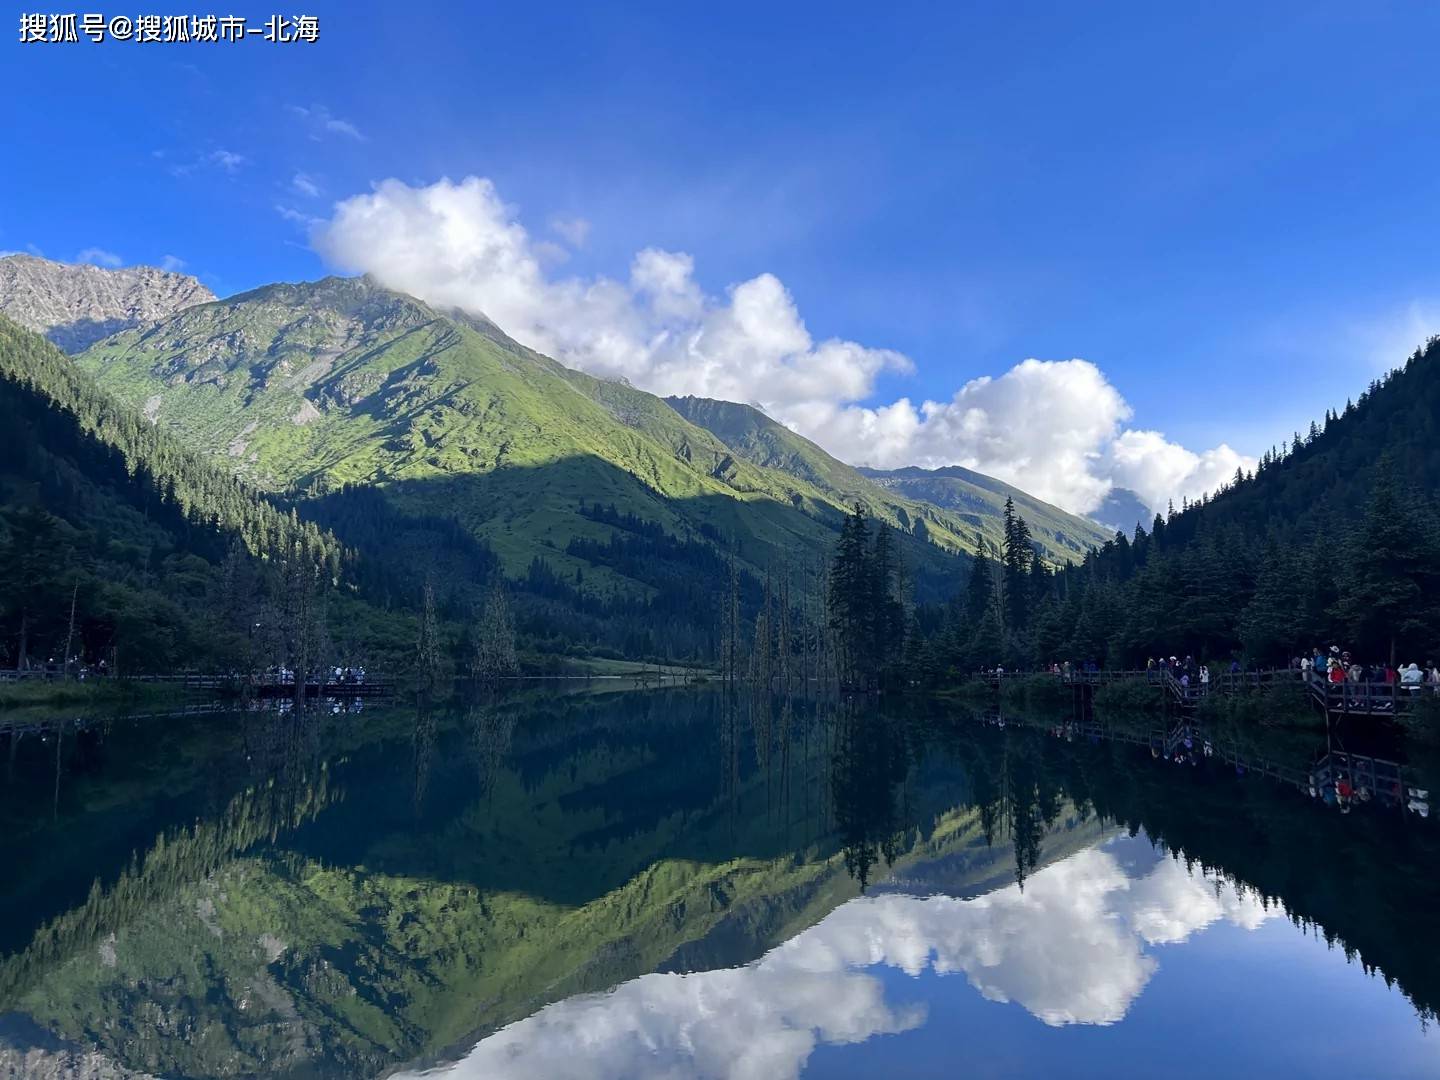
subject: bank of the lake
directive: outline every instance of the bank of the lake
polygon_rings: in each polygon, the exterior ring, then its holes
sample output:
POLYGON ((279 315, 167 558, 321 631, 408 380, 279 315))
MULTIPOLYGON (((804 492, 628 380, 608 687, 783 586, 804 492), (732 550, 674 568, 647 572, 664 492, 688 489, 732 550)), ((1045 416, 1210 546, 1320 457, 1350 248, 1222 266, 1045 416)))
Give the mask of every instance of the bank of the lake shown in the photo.
POLYGON ((0 680, 0 710, 37 707, 77 706, 90 708, 113 707, 118 708, 142 705, 160 706, 183 701, 193 696, 184 686, 165 682, 153 682, 119 679, 90 679, 86 680, 25 678, 0 680))

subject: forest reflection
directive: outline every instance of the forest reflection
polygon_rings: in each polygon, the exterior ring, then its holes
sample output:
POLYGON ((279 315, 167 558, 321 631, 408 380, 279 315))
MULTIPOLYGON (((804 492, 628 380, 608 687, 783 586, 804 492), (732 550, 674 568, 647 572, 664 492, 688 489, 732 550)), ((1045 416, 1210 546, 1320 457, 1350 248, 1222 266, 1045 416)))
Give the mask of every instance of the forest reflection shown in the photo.
POLYGON ((1378 800, 1348 816, 1260 773, 1236 773, 1244 754, 1291 761, 1301 776, 1318 749, 1305 743, 1229 746, 1178 764, 1142 721, 1109 726, 858 699, 667 690, 635 694, 507 694, 441 706, 372 709, 361 704, 154 719, 32 717, 4 729, 8 780, 0 797, 0 862, 25 869, 0 884, 0 1013, 19 1012, 58 1037, 133 1067, 164 1075, 359 1075, 473 1043, 480 1063, 528 1030, 595 1022, 588 994, 612 987, 606 1022, 619 1039, 664 1044, 663 1016, 682 1024, 687 1000, 764 1003, 778 1042, 904 1029, 918 1018, 877 998, 869 968, 961 973, 984 997, 1017 1002, 1047 1025, 1116 1023, 1154 973, 1148 947, 1181 939, 1219 919, 1247 928, 1283 915, 1399 985, 1426 1018, 1440 999, 1433 967, 1440 849, 1431 823, 1378 800), (1384 889, 1336 890, 1335 865, 1384 870, 1384 889), (832 1000, 819 987, 831 976, 850 988, 832 1000))

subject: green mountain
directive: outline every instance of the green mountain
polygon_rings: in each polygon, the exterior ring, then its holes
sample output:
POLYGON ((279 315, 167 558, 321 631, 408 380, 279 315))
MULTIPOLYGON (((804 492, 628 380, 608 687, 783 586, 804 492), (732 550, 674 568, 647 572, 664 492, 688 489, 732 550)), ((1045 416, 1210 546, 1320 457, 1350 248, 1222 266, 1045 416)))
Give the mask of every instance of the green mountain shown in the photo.
POLYGON ((871 516, 900 522, 910 528, 972 537, 977 533, 997 545, 1003 537, 1002 514, 1006 497, 1012 497, 1047 559, 1058 564, 1082 559, 1086 551, 1105 542, 1112 534, 1091 521, 1067 513, 1000 482, 965 469, 879 471, 849 466, 752 406, 696 397, 670 397, 665 400, 686 419, 709 431, 748 462, 789 475, 813 486, 841 505, 862 504, 871 516))
POLYGON ((61 659, 68 641, 73 654, 91 662, 118 659, 123 669, 170 669, 207 659, 214 663, 232 633, 213 618, 227 596, 233 609, 239 579, 261 579, 292 557, 333 578, 339 571, 343 553, 334 537, 289 517, 225 469, 192 452, 108 396, 51 343, 0 316, 0 668, 61 659))
POLYGON ((1005 500, 1013 499, 1016 510, 1029 524, 1033 538, 1046 550, 1059 553, 1058 561, 1080 561, 1088 551, 1113 538, 1113 530, 1090 519, 1069 513, 1036 498, 1011 485, 960 466, 951 466, 928 470, 913 466, 894 470, 859 469, 863 476, 889 491, 950 510, 971 523, 984 524, 997 538, 1001 535, 1000 520, 1005 500))
MULTIPOLYGON (((76 357, 82 370, 190 447, 203 448, 262 489, 307 495, 301 510, 334 525, 348 544, 386 538, 347 534, 343 524, 365 525, 344 507, 359 488, 377 489, 396 521, 442 517, 491 547, 512 578, 529 573, 540 554, 548 574, 597 598, 655 598, 709 556, 733 554, 753 577, 785 564, 808 571, 827 552, 847 507, 838 487, 754 463, 650 394, 571 370, 514 342, 486 321, 438 310, 365 279, 329 278, 317 283, 269 286, 222 301, 189 307, 157 325, 115 335, 76 357), (644 559, 621 557, 614 544, 638 538, 669 551, 646 550, 644 559)), ((974 544, 959 522, 898 499, 875 499, 876 515, 896 526, 921 585, 938 594, 960 567, 955 557, 974 544)))

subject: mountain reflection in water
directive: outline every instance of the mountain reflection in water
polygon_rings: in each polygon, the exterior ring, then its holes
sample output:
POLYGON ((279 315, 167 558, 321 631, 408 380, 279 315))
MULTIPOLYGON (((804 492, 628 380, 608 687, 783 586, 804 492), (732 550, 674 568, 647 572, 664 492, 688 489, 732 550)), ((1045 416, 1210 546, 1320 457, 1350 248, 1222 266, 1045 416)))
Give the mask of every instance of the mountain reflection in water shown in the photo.
POLYGON ((563 1077, 863 1075, 872 1048, 909 1076, 943 1071, 952 1048, 931 1046, 954 1014, 998 1030, 1023 1014, 1034 1029, 992 1062, 1003 1075, 1046 1075, 1044 1032, 1103 1027, 1118 1034, 1067 1060, 1069 1072, 1115 1069, 1120 1045, 1181 1023, 1174 996, 1183 987, 1185 1013, 1262 989, 1225 980, 1280 947, 1291 957, 1249 1012, 1265 1016, 1271 1052, 1325 1038, 1298 1015, 1334 1007, 1371 1017, 1353 1052, 1400 1075, 1425 1075, 1437 1057, 1418 1020, 1434 1016, 1440 847, 1431 822, 1379 800, 1347 816, 1285 784, 1236 772, 1260 754, 1304 777, 1324 734, 1266 746, 1214 731, 1215 759, 1156 760, 1143 724, 1075 728, 1057 723, 990 725, 948 708, 878 711, 872 702, 733 700, 714 690, 590 696, 517 695, 449 709, 244 714, 156 720, 12 724, 0 816, 0 865, 20 868, 0 881, 0 1073, 52 1075, 88 1062, 118 1076, 356 1076, 563 1077))
POLYGON ((915 1028, 927 1019, 923 1005, 889 1005, 881 981, 866 970, 883 964, 915 977, 926 971, 962 975, 990 1002, 1016 1002, 1048 1026, 1119 1022, 1158 967, 1146 944, 1177 943, 1221 918, 1248 929, 1283 913, 1205 873, 1162 857, 1142 838, 1136 864, 1123 865, 1114 841, 1080 852, 1035 873, 1023 891, 1014 884, 971 900, 893 895, 854 899, 748 967, 709 972, 645 975, 606 994, 588 995, 557 1003, 483 1041, 447 1074, 469 1078, 557 1076, 607 1078, 664 1075, 787 1077, 797 1075, 817 1043, 845 1044, 915 1028))

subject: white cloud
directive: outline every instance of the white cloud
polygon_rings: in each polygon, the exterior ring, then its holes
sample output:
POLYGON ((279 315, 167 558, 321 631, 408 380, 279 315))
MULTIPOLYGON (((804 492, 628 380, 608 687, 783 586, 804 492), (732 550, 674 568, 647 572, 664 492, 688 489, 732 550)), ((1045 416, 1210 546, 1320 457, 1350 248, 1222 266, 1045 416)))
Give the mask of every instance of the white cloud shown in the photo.
POLYGON ((693 264, 688 255, 646 249, 634 258, 629 281, 547 277, 533 240, 487 180, 471 177, 457 184, 447 180, 419 189, 393 179, 336 205, 335 216, 312 235, 318 250, 336 265, 372 273, 385 284, 438 304, 482 312, 520 341, 603 376, 622 376, 657 393, 693 393, 744 401, 757 400, 779 411, 813 400, 858 399, 872 392, 874 376, 887 367, 908 371, 909 362, 896 353, 842 341, 813 342, 783 284, 767 273, 729 288, 725 297, 705 296, 693 278, 693 264))
POLYGON ((347 120, 334 116, 326 105, 314 104, 307 107, 292 104, 286 106, 287 111, 301 119, 309 127, 311 139, 317 141, 329 135, 337 135, 357 141, 365 142, 365 137, 356 125, 347 120))
POLYGON ((77 263, 114 268, 121 266, 124 261, 120 255, 97 247, 91 247, 79 251, 73 260, 77 263))
POLYGON ((185 178, 201 170, 215 168, 233 175, 250 162, 243 154, 221 148, 207 152, 202 152, 192 158, 177 160, 177 156, 166 150, 160 149, 152 151, 151 155, 156 161, 169 162, 165 169, 168 173, 177 178, 185 178))
POLYGON ((551 230, 562 238, 572 247, 579 248, 584 246, 587 240, 593 224, 586 219, 578 216, 568 218, 555 216, 550 219, 549 226, 551 230))
POLYGON ((298 172, 292 177, 291 186, 294 191, 304 196, 311 198, 319 197, 321 193, 320 187, 312 177, 304 172, 298 172))
MULTIPOLYGON (((391 178, 336 205, 333 217, 312 229, 313 244, 326 259, 345 269, 369 272, 386 285, 438 304, 483 313, 520 341, 594 374, 625 379, 658 394, 692 394, 753 403, 846 461, 880 467, 963 465, 1003 479, 1067 509, 1088 513, 1117 485, 1133 487, 1156 510, 1170 498, 1195 497, 1252 461, 1223 446, 1196 454, 1154 432, 1127 430, 1132 409, 1096 365, 1083 360, 1025 360, 1000 376, 970 380, 950 400, 867 405, 882 371, 911 372, 911 360, 897 352, 839 339, 815 341, 784 283, 766 272, 711 295, 699 287, 691 255, 649 248, 634 256, 627 279, 559 277, 549 272, 564 261, 563 249, 530 235, 490 181, 475 176, 418 187, 391 178)), ((585 240, 589 224, 552 219, 550 228, 577 246, 585 240)))
POLYGON ((173 272, 180 272, 184 270, 187 265, 186 261, 172 254, 167 254, 162 257, 160 264, 160 268, 166 271, 173 272))
POLYGON ((229 173, 233 173, 243 166, 248 163, 248 159, 242 155, 225 149, 217 149, 210 154, 208 159, 210 163, 229 173))
POLYGON ((313 229, 322 223, 320 219, 305 213, 291 206, 284 204, 275 204, 275 211, 282 219, 289 221, 306 229, 313 229))
POLYGON ((1157 431, 1126 430, 1111 442, 1108 450, 1109 476, 1119 486, 1133 489, 1153 510, 1160 511, 1172 497, 1178 505, 1183 497, 1195 498, 1203 493, 1213 491, 1232 479, 1238 469, 1252 470, 1256 460, 1240 454, 1225 444, 1198 454, 1166 439, 1157 431))
POLYGON ((1178 943, 1221 918, 1251 930, 1275 915, 1216 879, 1163 857, 1141 878, 1128 877, 1114 854, 1099 847, 1080 853, 1033 874, 1024 892, 1013 886, 970 900, 889 895, 853 900, 748 967, 699 973, 645 975, 611 991, 563 1000, 482 1040, 459 1062, 403 1077, 448 1075, 458 1080, 545 1076, 556 1080, 661 1077, 737 1080, 796 1077, 817 1045, 857 1043, 877 1035, 910 1030, 926 1022, 923 1006, 895 1007, 885 1000, 884 981, 873 972, 888 966, 915 978, 932 969, 938 975, 961 975, 988 1001, 1017 1003, 1047 1025, 1110 1024, 1121 1020, 1160 966, 1146 945, 1178 943))

